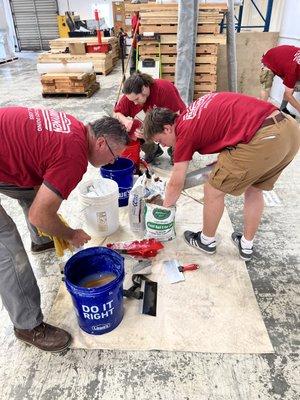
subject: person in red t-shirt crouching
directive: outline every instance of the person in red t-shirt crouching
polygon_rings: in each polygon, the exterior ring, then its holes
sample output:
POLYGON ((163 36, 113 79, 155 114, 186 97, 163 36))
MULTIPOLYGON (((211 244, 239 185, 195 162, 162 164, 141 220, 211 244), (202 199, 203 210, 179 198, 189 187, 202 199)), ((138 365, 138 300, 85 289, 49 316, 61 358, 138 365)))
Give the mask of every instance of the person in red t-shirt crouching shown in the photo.
MULTIPOLYGON (((17 107, 0 108, 0 193, 17 200, 23 209, 32 240, 32 252, 37 253, 54 248, 49 239, 39 237, 37 229, 66 240, 75 247, 80 247, 92 239, 85 231, 65 226, 61 221, 57 213, 62 202, 79 183, 87 169, 88 161, 95 167, 114 162, 115 158, 123 151, 128 141, 128 136, 124 127, 116 118, 104 117, 86 126, 70 115, 53 110, 17 107)), ((0 204, 0 294, 14 326, 14 331, 17 338, 42 350, 57 352, 67 349, 72 339, 68 332, 43 322, 43 316, 40 305, 40 292, 16 225, 0 204)))
POLYGON ((233 232, 232 239, 239 250, 240 257, 246 261, 251 259, 253 251, 253 240, 261 219, 264 203, 262 190, 271 190, 283 169, 289 164, 296 154, 300 145, 300 130, 297 123, 289 116, 285 116, 273 104, 251 97, 234 93, 211 93, 200 98, 189 106, 186 111, 179 116, 168 109, 156 108, 147 113, 144 123, 144 134, 146 138, 154 140, 165 146, 174 146, 174 165, 165 193, 164 206, 169 207, 175 205, 184 186, 186 172, 195 151, 203 154, 220 153, 215 166, 204 189, 203 227, 201 232, 184 231, 184 238, 188 244, 209 254, 216 253, 216 231, 224 209, 224 201, 225 193, 238 196, 244 193, 244 233, 233 232))
POLYGON ((264 100, 268 100, 270 90, 272 86, 274 75, 278 76, 283 80, 284 92, 283 100, 280 108, 284 112, 294 117, 296 117, 287 110, 287 103, 291 104, 300 114, 300 103, 293 95, 295 90, 300 91, 300 48, 295 46, 287 45, 281 45, 267 51, 262 58, 262 67, 260 77, 261 89, 261 98, 264 100))
MULTIPOLYGON (((180 113, 184 111, 186 107, 177 89, 172 82, 160 79, 154 79, 149 75, 144 73, 136 72, 129 77, 125 82, 123 88, 123 95, 114 109, 114 116, 123 124, 133 140, 139 139, 143 140, 144 136, 136 127, 139 122, 133 118, 143 110, 145 112, 155 107, 164 107, 169 109, 176 113, 180 113)), ((145 153, 145 160, 149 163, 164 153, 160 146, 151 141, 142 144, 142 149, 145 153)), ((172 149, 168 150, 170 156, 172 159, 172 149)))

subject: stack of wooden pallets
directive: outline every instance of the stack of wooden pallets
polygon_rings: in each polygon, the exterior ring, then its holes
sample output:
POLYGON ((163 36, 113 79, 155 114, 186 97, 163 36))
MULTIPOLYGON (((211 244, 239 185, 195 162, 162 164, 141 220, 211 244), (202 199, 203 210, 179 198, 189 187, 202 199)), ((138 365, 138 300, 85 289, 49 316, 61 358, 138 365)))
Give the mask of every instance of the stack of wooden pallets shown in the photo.
MULTIPOLYGON (((97 45, 97 38, 95 37, 78 37, 76 38, 60 38, 52 40, 49 41, 50 48, 51 52, 55 53, 60 52, 65 52, 71 43, 81 43, 93 45, 97 45)), ((114 37, 102 37, 102 42, 104 43, 108 43, 110 44, 112 48, 111 52, 112 56, 116 62, 119 57, 119 51, 118 40, 117 38, 113 36, 114 37)))
POLYGON ((81 54, 70 54, 70 45, 72 44, 97 45, 97 39, 94 37, 82 37, 78 38, 60 38, 49 41, 50 47, 50 52, 42 53, 38 58, 38 63, 59 62, 93 62, 95 72, 101 74, 106 75, 110 73, 119 58, 119 52, 118 39, 115 37, 103 37, 101 42, 111 44, 112 50, 107 53, 97 53, 97 52, 81 54))
POLYGON ((38 59, 38 63, 57 63, 61 62, 66 63, 68 62, 73 63, 92 62, 94 67, 95 72, 103 75, 107 75, 112 71, 113 67, 113 62, 112 55, 109 53, 106 54, 102 53, 88 53, 80 55, 74 55, 67 53, 56 53, 46 52, 48 53, 43 53, 39 55, 38 59))
POLYGON ((56 94, 73 95, 75 94, 80 95, 80 94, 89 97, 98 90, 100 86, 98 82, 96 82, 96 73, 46 73, 41 76, 42 90, 43 96, 56 94))
MULTIPOLYGON (((215 91, 217 84, 217 61, 218 45, 226 43, 226 36, 219 33, 220 31, 220 24, 227 9, 227 4, 214 3, 210 4, 199 4, 199 8, 195 65, 195 85, 194 98, 197 98, 211 91, 215 91)), ((160 43, 161 65, 162 78, 175 82, 175 68, 178 51, 177 47, 178 7, 177 3, 169 4, 163 4, 147 3, 145 4, 135 4, 125 5, 125 12, 131 12, 135 9, 140 11, 141 24, 140 33, 150 32, 159 33, 161 38, 160 43)), ((141 42, 139 45, 139 54, 143 57, 157 56, 159 45, 149 42, 141 42)))

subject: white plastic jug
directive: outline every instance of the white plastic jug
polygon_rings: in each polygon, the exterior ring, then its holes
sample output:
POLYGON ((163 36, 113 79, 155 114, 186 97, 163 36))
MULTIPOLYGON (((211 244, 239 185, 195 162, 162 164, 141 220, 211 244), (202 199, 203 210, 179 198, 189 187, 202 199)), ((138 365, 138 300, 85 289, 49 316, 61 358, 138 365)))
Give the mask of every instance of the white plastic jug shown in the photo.
POLYGON ((104 237, 112 234, 119 228, 119 210, 118 203, 119 193, 118 184, 110 179, 101 178, 97 179, 89 180, 79 184, 79 191, 80 209, 83 221, 83 229, 93 237, 104 237), (97 194, 95 197, 91 197, 87 189, 93 185, 95 185, 97 194), (102 188, 100 190, 96 188, 102 188))

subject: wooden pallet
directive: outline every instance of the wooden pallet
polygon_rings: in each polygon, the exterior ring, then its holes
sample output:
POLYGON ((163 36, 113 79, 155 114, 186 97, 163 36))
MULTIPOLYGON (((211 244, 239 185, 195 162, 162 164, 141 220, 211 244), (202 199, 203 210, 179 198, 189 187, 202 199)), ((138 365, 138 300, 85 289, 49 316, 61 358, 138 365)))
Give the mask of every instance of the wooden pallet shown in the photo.
MULTIPOLYGON (((97 37, 79 37, 75 38, 60 38, 54 39, 49 41, 49 44, 51 52, 65 52, 67 47, 69 47, 69 44, 74 43, 79 43, 92 44, 96 45, 98 44, 97 37)), ((118 39, 115 37, 103 37, 102 40, 103 43, 107 43, 111 44, 113 50, 114 47, 118 47, 118 39)))
MULTIPOLYGON (((163 34, 172 34, 177 33, 178 24, 168 24, 164 25, 156 24, 154 25, 142 25, 138 31, 142 34, 146 32, 153 32, 163 34)), ((216 24, 212 24, 208 25, 198 25, 197 29, 197 33, 200 34, 215 34, 219 33, 220 29, 218 25, 216 24)))
MULTIPOLYGON (((145 11, 150 11, 154 12, 161 11, 177 11, 178 9, 178 5, 177 3, 165 4, 159 4, 153 3, 147 2, 149 3, 135 4, 125 4, 125 13, 131 13, 135 11, 140 11, 141 13, 145 11)), ((199 2, 199 7, 198 5, 199 10, 212 10, 214 11, 223 13, 227 11, 228 7, 226 2, 222 3, 216 3, 204 4, 199 2)))
POLYGON ((217 82, 217 78, 216 74, 202 73, 196 73, 194 79, 195 84, 208 83, 215 83, 217 82))
POLYGON ((203 90, 205 91, 194 92, 193 100, 195 101, 196 100, 201 97, 210 93, 210 91, 207 91, 203 90))
POLYGON ((113 62, 112 53, 89 53, 81 55, 72 55, 68 53, 61 53, 55 54, 57 53, 46 52, 48 53, 43 53, 39 55, 38 59, 38 63, 57 63, 61 62, 65 63, 67 62, 71 63, 92 62, 94 67, 94 72, 101 74, 106 75, 112 71, 113 67, 113 62))
POLYGON ((48 91, 46 88, 45 90, 43 89, 42 95, 43 97, 62 96, 66 97, 73 96, 80 96, 91 97, 94 93, 98 91, 100 87, 100 83, 96 82, 85 91, 84 92, 80 91, 71 91, 67 92, 61 91, 48 91))
POLYGON ((105 76, 109 74, 113 71, 113 67, 106 69, 100 72, 96 72, 97 75, 103 75, 105 76))
MULTIPOLYGON (((227 4, 205 4, 199 3, 199 11, 197 25, 197 33, 195 55, 195 95, 199 95, 216 90, 217 74, 217 63, 218 45, 226 43, 226 36, 219 33, 220 31, 220 24, 227 9, 227 4)), ((160 33, 160 44, 161 64, 162 78, 170 81, 175 82, 176 62, 178 52, 177 45, 178 39, 177 35, 178 23, 178 4, 164 4, 145 3, 141 4, 125 4, 125 13, 135 10, 139 10, 141 21, 140 33, 151 32, 160 33)), ((142 58, 153 57, 159 53, 159 46, 147 41, 139 43, 139 53, 142 58)))
MULTIPOLYGON (((199 35, 198 34, 196 43, 199 44, 226 44, 226 36, 222 34, 217 34, 215 35, 199 35)), ((161 44, 177 44, 178 40, 178 39, 177 35, 169 34, 171 35, 163 35, 162 33, 161 38, 161 44)))

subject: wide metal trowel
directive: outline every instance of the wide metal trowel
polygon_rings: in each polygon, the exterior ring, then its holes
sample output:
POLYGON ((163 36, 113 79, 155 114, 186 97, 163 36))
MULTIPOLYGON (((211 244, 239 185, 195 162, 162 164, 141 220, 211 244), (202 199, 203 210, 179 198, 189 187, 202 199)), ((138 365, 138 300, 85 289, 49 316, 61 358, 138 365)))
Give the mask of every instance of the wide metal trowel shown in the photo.
POLYGON ((157 310, 157 282, 152 281, 145 276, 141 274, 133 274, 132 279, 133 285, 128 289, 123 289, 123 296, 129 298, 137 299, 141 301, 141 313, 152 316, 156 316, 157 310))
POLYGON ((206 166, 190 172, 186 174, 186 176, 184 184, 184 189, 186 189, 194 187, 205 183, 208 179, 211 172, 215 166, 215 161, 214 163, 207 165, 206 166))

